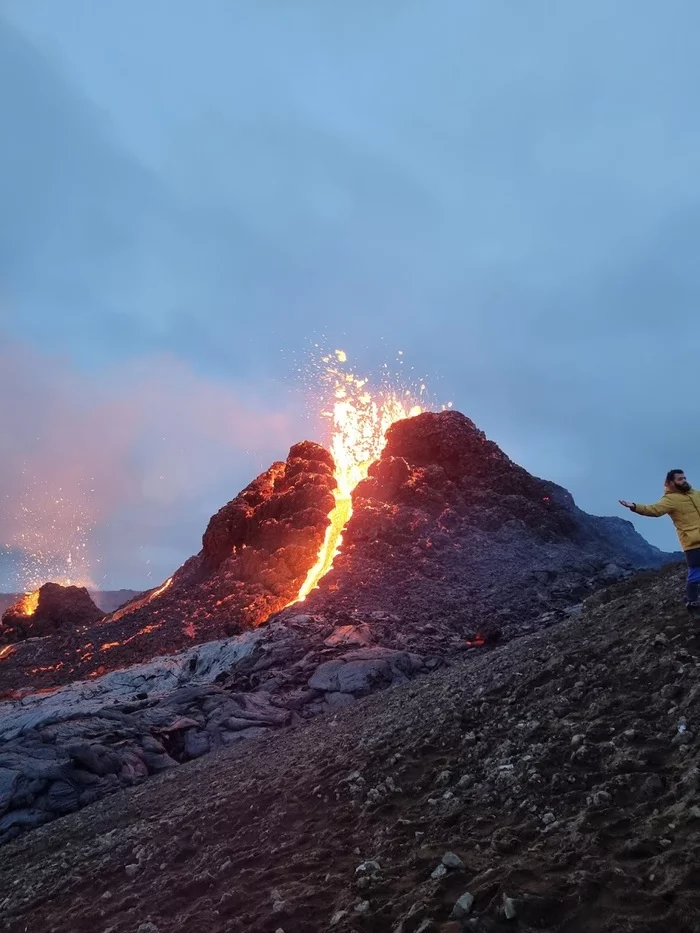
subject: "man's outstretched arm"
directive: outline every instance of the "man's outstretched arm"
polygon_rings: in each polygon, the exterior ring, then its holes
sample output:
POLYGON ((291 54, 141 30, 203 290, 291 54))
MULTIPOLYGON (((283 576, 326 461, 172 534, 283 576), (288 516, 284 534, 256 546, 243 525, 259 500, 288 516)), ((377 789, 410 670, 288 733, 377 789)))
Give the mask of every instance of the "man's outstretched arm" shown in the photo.
POLYGON ((673 501, 668 495, 664 495, 657 503, 649 505, 629 502, 624 500, 619 500, 621 505, 638 514, 650 517, 660 517, 670 513, 673 509, 673 501))

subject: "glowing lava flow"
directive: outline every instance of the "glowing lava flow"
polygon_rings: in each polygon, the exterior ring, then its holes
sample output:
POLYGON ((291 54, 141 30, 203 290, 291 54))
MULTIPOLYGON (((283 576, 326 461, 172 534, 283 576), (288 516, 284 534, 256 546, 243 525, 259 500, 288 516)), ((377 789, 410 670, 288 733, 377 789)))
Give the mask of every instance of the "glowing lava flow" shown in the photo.
POLYGON ((168 589, 172 583, 172 577, 166 580, 162 585, 146 596, 128 603, 124 606, 113 613, 109 616, 109 621, 113 622, 134 611, 143 607, 155 599, 168 589))
MULTIPOLYGON (((335 506, 329 516, 330 522, 315 564, 309 571, 295 601, 303 601, 330 569, 342 543, 342 532, 352 513, 352 493, 359 482, 367 477, 370 465, 378 459, 386 443, 385 433, 389 426, 397 421, 420 414, 422 408, 417 405, 410 405, 396 391, 384 390, 375 401, 366 389, 367 380, 358 378, 351 373, 343 373, 333 365, 328 367, 326 375, 334 381, 335 400, 332 411, 323 414, 332 419, 332 433, 331 450, 335 463, 335 476, 337 487, 334 492, 335 506)), ((337 350, 334 357, 341 365, 347 358, 343 351, 337 350)), ((326 357, 322 362, 329 363, 332 358, 326 357)))

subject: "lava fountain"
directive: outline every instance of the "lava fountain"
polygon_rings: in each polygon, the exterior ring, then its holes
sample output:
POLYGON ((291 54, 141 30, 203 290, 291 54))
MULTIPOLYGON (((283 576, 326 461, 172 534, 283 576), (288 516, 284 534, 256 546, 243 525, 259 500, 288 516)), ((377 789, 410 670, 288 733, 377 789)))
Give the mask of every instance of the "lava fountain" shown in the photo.
MULTIPOLYGON (((386 443, 385 433, 393 423, 420 414, 422 410, 420 405, 414 404, 415 396, 408 390, 403 393, 389 387, 384 388, 374 398, 368 390, 368 380, 342 370, 338 364, 345 364, 348 358, 343 350, 336 350, 334 355, 322 358, 322 362, 326 367, 323 378, 333 386, 334 403, 331 410, 321 413, 332 421, 330 450, 334 458, 336 486, 334 493, 335 505, 329 516, 329 524, 316 561, 309 571, 294 602, 303 601, 330 569, 342 543, 342 533, 352 513, 352 494, 359 482, 367 477, 370 465, 378 459, 386 443)), ((426 386, 421 385, 421 394, 426 386)))
POLYGON ((39 602, 39 589, 25 594, 19 602, 18 609, 21 614, 29 617, 35 613, 39 602))

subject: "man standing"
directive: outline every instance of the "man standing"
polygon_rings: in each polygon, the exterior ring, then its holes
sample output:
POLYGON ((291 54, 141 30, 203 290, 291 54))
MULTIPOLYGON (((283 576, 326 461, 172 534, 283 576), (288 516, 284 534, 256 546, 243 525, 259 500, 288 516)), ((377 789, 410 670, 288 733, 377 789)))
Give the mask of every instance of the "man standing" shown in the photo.
POLYGON ((688 576, 686 588, 686 604, 689 611, 697 613, 700 609, 700 491, 692 488, 682 470, 670 470, 665 479, 665 495, 654 505, 644 505, 620 500, 620 504, 638 514, 657 518, 668 513, 673 521, 688 564, 688 576))

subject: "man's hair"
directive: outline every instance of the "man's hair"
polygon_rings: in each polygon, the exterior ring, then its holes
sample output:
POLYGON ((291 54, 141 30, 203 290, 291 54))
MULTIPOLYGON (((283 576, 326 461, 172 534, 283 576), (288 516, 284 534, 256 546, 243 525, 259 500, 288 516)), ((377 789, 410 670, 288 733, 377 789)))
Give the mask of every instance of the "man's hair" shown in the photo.
POLYGON ((675 477, 680 474, 684 474, 684 471, 680 469, 669 470, 666 476, 665 482, 667 485, 675 481, 675 477))

